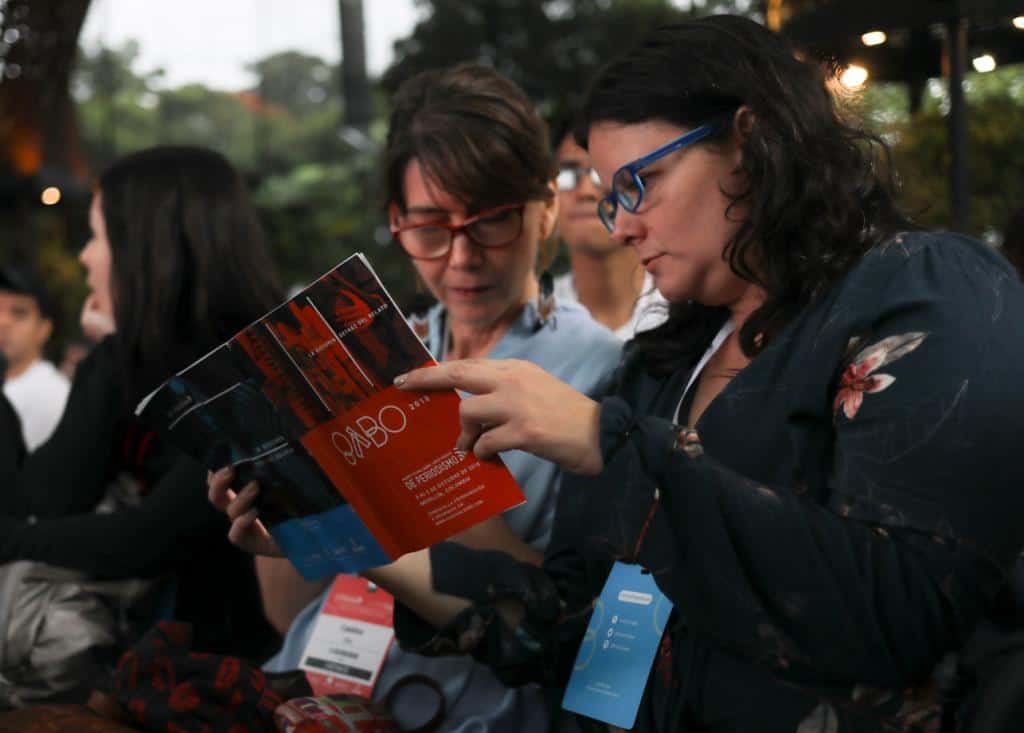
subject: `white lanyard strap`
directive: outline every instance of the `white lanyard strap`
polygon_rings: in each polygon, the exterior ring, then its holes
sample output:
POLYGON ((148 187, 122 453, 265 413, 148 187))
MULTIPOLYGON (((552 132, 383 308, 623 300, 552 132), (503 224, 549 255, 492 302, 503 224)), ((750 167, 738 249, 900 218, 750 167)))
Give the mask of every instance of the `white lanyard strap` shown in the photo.
POLYGON ((732 318, 724 323, 714 338, 711 344, 705 352, 691 374, 684 390, 677 405, 674 416, 673 422, 678 425, 680 424, 680 415, 684 401, 691 387, 698 377, 708 362, 719 349, 728 337, 735 329, 735 325, 732 318))

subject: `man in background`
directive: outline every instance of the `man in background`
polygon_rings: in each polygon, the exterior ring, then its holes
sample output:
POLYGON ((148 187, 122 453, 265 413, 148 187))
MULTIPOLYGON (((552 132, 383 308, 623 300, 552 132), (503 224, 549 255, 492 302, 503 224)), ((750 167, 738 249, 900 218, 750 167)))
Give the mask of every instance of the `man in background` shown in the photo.
POLYGON ((622 340, 630 339, 638 332, 658 326, 667 316, 667 303, 654 286, 652 277, 640 265, 633 249, 615 244, 597 215, 597 203, 603 194, 595 173, 591 168, 588 153, 574 142, 570 126, 556 130, 556 157, 558 162, 559 232, 569 251, 571 271, 554 279, 554 293, 556 300, 578 301, 589 310, 593 319, 607 327, 622 340))
POLYGON ((55 307, 41 280, 31 270, 11 265, 0 268, 0 348, 7 362, 3 391, 19 417, 26 448, 31 451, 47 440, 60 420, 70 388, 68 379, 43 357, 43 351, 52 334, 56 315, 55 307))

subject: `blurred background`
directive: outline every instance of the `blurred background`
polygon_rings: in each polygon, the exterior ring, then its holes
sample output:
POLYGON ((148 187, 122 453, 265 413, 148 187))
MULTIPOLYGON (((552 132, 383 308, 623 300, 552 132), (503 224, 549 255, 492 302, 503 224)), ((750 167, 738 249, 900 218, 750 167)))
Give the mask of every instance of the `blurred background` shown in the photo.
POLYGON ((656 24, 675 18, 719 12, 743 13, 789 35, 836 70, 835 92, 849 113, 861 116, 892 144, 904 187, 904 204, 926 225, 969 232, 998 247, 1009 214, 1024 202, 1024 0, 856 0, 293 0, 288 4, 267 0, 0 0, 0 262, 31 262, 43 272, 62 301, 65 316, 53 348, 74 337, 85 284, 75 256, 88 237, 87 214, 93 178, 118 155, 160 143, 190 143, 216 148, 244 171, 267 228, 285 283, 303 285, 355 250, 366 252, 403 307, 412 307, 418 298, 410 270, 390 238, 378 196, 377 155, 385 130, 389 96, 401 81, 420 70, 471 59, 491 64, 523 85, 547 118, 559 117, 582 93, 595 68, 656 24))

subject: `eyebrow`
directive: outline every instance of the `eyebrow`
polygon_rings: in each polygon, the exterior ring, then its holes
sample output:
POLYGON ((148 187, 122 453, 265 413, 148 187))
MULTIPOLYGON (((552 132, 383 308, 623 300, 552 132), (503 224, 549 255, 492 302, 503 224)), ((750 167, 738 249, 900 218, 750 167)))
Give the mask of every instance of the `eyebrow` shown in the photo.
POLYGON ((23 311, 30 311, 35 304, 35 299, 31 295, 15 291, 4 290, 0 292, 6 295, 12 296, 11 300, 8 305, 9 309, 16 312, 23 311))

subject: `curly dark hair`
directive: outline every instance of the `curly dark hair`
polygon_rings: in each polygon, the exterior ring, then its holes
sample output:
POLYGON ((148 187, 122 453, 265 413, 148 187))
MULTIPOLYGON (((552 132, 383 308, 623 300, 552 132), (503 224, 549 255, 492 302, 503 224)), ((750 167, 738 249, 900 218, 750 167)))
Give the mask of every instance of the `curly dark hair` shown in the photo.
MULTIPOLYGON (((740 344, 747 355, 757 354, 799 310, 838 280, 868 251, 896 231, 915 228, 894 204, 895 182, 887 146, 881 139, 844 120, 828 87, 828 68, 799 55, 787 41, 752 20, 720 14, 656 28, 641 45, 603 68, 591 85, 575 133, 583 146, 592 125, 604 121, 627 124, 659 119, 688 129, 711 121, 716 131, 700 145, 719 145, 732 137, 737 109, 744 106, 753 113, 753 123, 742 144, 741 169, 747 183, 744 191, 722 192, 732 200, 725 216, 734 215, 741 202, 746 213, 723 255, 737 275, 762 287, 768 295, 763 305, 748 318, 740 332, 740 344)), ((637 337, 636 348, 649 354, 649 368, 660 374, 677 368, 724 318, 719 310, 690 303, 672 305, 667 323, 637 337)))
POLYGON ((511 80, 491 68, 476 63, 466 63, 449 68, 422 72, 403 83, 394 96, 384 157, 384 202, 405 209, 404 176, 410 162, 417 159, 431 184, 451 194, 471 211, 508 203, 536 200, 549 200, 553 195, 548 183, 555 175, 554 160, 548 146, 547 127, 522 89, 511 80))

